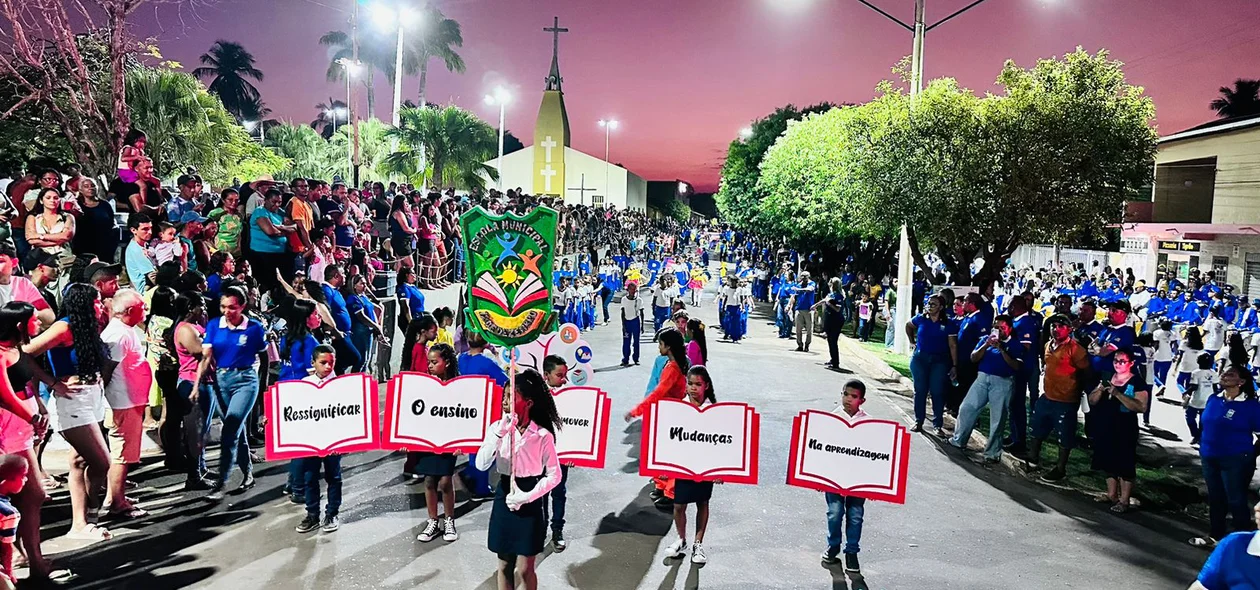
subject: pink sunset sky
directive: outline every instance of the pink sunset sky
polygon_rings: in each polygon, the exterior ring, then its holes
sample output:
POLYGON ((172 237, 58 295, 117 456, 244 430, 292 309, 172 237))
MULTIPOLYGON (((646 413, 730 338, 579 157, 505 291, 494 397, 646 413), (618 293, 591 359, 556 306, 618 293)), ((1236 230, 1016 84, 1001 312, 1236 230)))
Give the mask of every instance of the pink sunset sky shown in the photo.
MULTIPOLYGON (((602 157, 604 133, 596 121, 612 117, 622 124, 612 137, 611 159, 649 180, 683 179, 702 191, 715 189, 727 145, 745 125, 786 103, 859 102, 869 99, 877 82, 891 76, 890 67, 910 52, 911 34, 855 0, 441 0, 438 6, 463 27, 466 74, 449 74, 436 61, 430 66, 428 101, 467 107, 495 125, 498 108, 486 106, 481 98, 498 84, 507 86, 516 98, 507 111, 507 128, 529 145, 551 55, 551 35, 542 31, 556 15, 571 32, 560 37, 560 63, 572 131, 572 147, 602 157)), ((951 76, 978 93, 994 89, 993 80, 1008 57, 1026 68, 1040 58, 1062 55, 1080 45, 1090 51, 1106 48, 1123 63, 1130 82, 1144 87, 1156 103, 1160 134, 1167 134, 1215 118, 1207 104, 1237 77, 1260 78, 1260 3, 1255 0, 990 0, 928 34, 925 45, 927 79, 951 76)), ((253 53, 266 79, 257 84, 274 117, 306 124, 316 116, 315 105, 331 97, 344 100, 345 85, 325 80, 329 52, 316 42, 327 30, 348 30, 351 0, 221 0, 183 15, 168 5, 147 5, 131 17, 137 34, 155 36, 165 56, 192 70, 216 38, 240 43, 253 53)), ((970 3, 965 0, 927 0, 927 21, 933 22, 970 3)), ((913 20, 913 0, 871 0, 904 22, 913 20)), ((377 74, 378 117, 389 121, 392 82, 377 74)), ((416 99, 417 79, 403 78, 403 98, 416 99)), ((362 18, 361 36, 378 34, 372 19, 362 18)), ((417 7, 420 0, 401 0, 417 7)))

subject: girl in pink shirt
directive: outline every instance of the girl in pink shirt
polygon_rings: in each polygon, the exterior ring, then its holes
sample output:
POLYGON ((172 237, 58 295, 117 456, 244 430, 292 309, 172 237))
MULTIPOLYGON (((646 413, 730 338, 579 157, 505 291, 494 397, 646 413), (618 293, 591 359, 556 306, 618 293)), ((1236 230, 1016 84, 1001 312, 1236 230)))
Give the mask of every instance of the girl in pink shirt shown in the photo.
POLYGON ((700 320, 696 319, 689 319, 686 325, 686 332, 688 339, 686 346, 686 352, 689 363, 691 366, 707 365, 707 345, 704 326, 700 320))

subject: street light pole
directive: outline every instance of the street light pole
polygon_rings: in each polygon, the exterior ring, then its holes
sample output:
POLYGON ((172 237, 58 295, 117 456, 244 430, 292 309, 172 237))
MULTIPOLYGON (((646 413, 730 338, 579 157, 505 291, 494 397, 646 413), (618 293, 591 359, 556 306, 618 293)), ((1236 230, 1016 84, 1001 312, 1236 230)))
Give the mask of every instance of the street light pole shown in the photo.
POLYGON ((604 189, 606 202, 605 205, 610 204, 607 202, 610 197, 611 193, 609 185, 610 156, 610 136, 611 130, 615 129, 620 124, 615 120, 600 120, 599 125, 605 129, 605 182, 604 189))
POLYGON ((498 148, 498 153, 496 163, 496 169, 498 173, 498 177, 496 183, 497 190, 502 191, 503 173, 502 166, 502 162, 504 154, 505 130, 505 111, 506 105, 512 98, 505 88, 501 86, 496 88, 492 94, 487 94, 484 99, 487 105, 499 105, 498 148))

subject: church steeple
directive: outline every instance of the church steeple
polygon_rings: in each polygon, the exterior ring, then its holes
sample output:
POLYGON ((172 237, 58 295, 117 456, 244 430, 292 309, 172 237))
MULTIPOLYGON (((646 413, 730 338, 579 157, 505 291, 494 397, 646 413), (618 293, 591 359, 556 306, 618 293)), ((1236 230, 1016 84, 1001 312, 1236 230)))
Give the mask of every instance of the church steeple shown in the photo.
POLYGON ((553 27, 548 28, 544 28, 544 31, 553 33, 553 56, 551 64, 550 72, 546 80, 546 91, 561 91, 562 78, 560 75, 558 63, 558 38, 560 33, 569 32, 569 28, 563 28, 559 27, 558 16, 553 19, 553 27))

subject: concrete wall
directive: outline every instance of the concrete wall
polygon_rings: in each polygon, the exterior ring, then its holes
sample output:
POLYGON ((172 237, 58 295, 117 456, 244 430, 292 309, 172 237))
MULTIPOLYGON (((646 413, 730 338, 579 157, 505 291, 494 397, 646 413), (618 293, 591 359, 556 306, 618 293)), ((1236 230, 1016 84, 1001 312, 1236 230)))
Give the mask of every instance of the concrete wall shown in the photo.
POLYGON ((1171 207, 1166 210, 1176 216, 1170 220, 1161 217, 1160 191, 1161 171, 1166 175, 1174 171, 1185 172, 1196 168, 1175 168, 1166 166, 1172 163, 1216 157, 1214 192, 1210 206, 1211 215, 1210 222, 1220 224, 1241 224, 1260 223, 1260 127, 1251 127, 1202 137, 1178 140, 1161 144, 1156 159, 1156 187, 1155 222, 1179 221, 1182 215, 1196 216, 1177 207, 1171 207))

